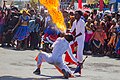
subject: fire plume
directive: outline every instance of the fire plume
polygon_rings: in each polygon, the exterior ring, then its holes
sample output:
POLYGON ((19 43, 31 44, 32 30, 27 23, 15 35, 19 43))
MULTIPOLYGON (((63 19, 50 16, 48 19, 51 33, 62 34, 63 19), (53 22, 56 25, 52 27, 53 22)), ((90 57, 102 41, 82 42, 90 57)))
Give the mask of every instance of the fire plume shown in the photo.
POLYGON ((53 23, 55 23, 58 28, 59 29, 64 32, 66 32, 66 27, 64 22, 64 18, 61 11, 59 9, 60 3, 59 5, 59 0, 40 0, 40 3, 46 7, 49 13, 52 18, 53 23))

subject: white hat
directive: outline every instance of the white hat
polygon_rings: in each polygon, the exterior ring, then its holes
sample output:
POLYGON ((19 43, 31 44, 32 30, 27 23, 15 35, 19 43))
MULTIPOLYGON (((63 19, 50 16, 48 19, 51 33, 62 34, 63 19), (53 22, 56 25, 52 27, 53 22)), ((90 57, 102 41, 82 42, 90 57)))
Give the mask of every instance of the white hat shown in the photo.
POLYGON ((107 10, 103 13, 106 14, 111 14, 111 11, 109 10, 107 10))
POLYGON ((44 10, 45 13, 48 13, 48 10, 44 10))
POLYGON ((116 22, 118 21, 114 18, 113 17, 112 21, 116 22))

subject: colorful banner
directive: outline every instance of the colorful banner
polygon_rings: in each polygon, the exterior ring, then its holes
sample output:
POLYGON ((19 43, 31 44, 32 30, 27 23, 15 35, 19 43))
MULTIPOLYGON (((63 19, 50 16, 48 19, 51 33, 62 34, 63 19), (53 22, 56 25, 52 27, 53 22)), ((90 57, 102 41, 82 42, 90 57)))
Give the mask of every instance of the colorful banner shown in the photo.
POLYGON ((38 0, 30 0, 30 2, 38 3, 40 1, 38 0))
POLYGON ((78 8, 82 9, 82 0, 78 0, 78 8))
POLYGON ((109 4, 109 0, 103 0, 106 5, 109 4))
POLYGON ((100 0, 100 9, 98 10, 102 11, 104 7, 104 3, 103 0, 100 0))
POLYGON ((89 4, 94 4, 94 1, 96 0, 86 0, 86 3, 89 4))
POLYGON ((37 5, 38 1, 39 0, 30 0, 31 7, 35 8, 33 9, 38 9, 37 5))

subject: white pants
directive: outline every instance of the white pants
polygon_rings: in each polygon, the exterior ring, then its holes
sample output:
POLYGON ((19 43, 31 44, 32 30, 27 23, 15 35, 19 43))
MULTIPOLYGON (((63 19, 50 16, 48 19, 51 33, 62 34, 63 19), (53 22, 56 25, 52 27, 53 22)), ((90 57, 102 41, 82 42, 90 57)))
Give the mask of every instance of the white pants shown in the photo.
POLYGON ((40 66, 38 65, 42 64, 43 60, 44 60, 50 64, 54 65, 60 68, 61 70, 64 69, 70 73, 71 74, 72 73, 70 69, 68 67, 64 62, 61 55, 61 57, 52 56, 54 55, 50 54, 49 54, 45 52, 40 52, 38 56, 38 60, 37 65, 40 66))
POLYGON ((79 36, 76 40, 78 44, 77 53, 77 58, 79 61, 81 63, 83 59, 83 52, 84 46, 85 36, 83 35, 81 36, 79 36))

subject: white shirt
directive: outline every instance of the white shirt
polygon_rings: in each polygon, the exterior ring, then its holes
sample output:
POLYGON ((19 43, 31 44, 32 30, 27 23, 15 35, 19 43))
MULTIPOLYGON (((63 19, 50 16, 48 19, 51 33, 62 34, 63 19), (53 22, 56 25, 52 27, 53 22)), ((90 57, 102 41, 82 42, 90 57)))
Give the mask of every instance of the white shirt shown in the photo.
POLYGON ((73 56, 71 48, 68 42, 65 38, 59 38, 53 43, 52 48, 53 46, 52 56, 54 56, 54 58, 61 58, 63 54, 67 51, 68 51, 68 53, 72 60, 76 62, 77 64, 78 60, 73 56))
POLYGON ((77 34, 82 33, 82 35, 85 35, 85 21, 83 19, 79 19, 78 23, 77 20, 74 21, 72 26, 71 31, 71 32, 75 31, 73 30, 76 29, 76 35, 79 35, 77 34))
POLYGON ((35 20, 35 15, 33 15, 29 18, 32 20, 35 20))
POLYGON ((51 17, 49 16, 48 15, 45 19, 45 27, 49 27, 47 25, 50 20, 51 22, 51 17))
POLYGON ((43 18, 40 14, 39 16, 39 17, 42 22, 43 18))

